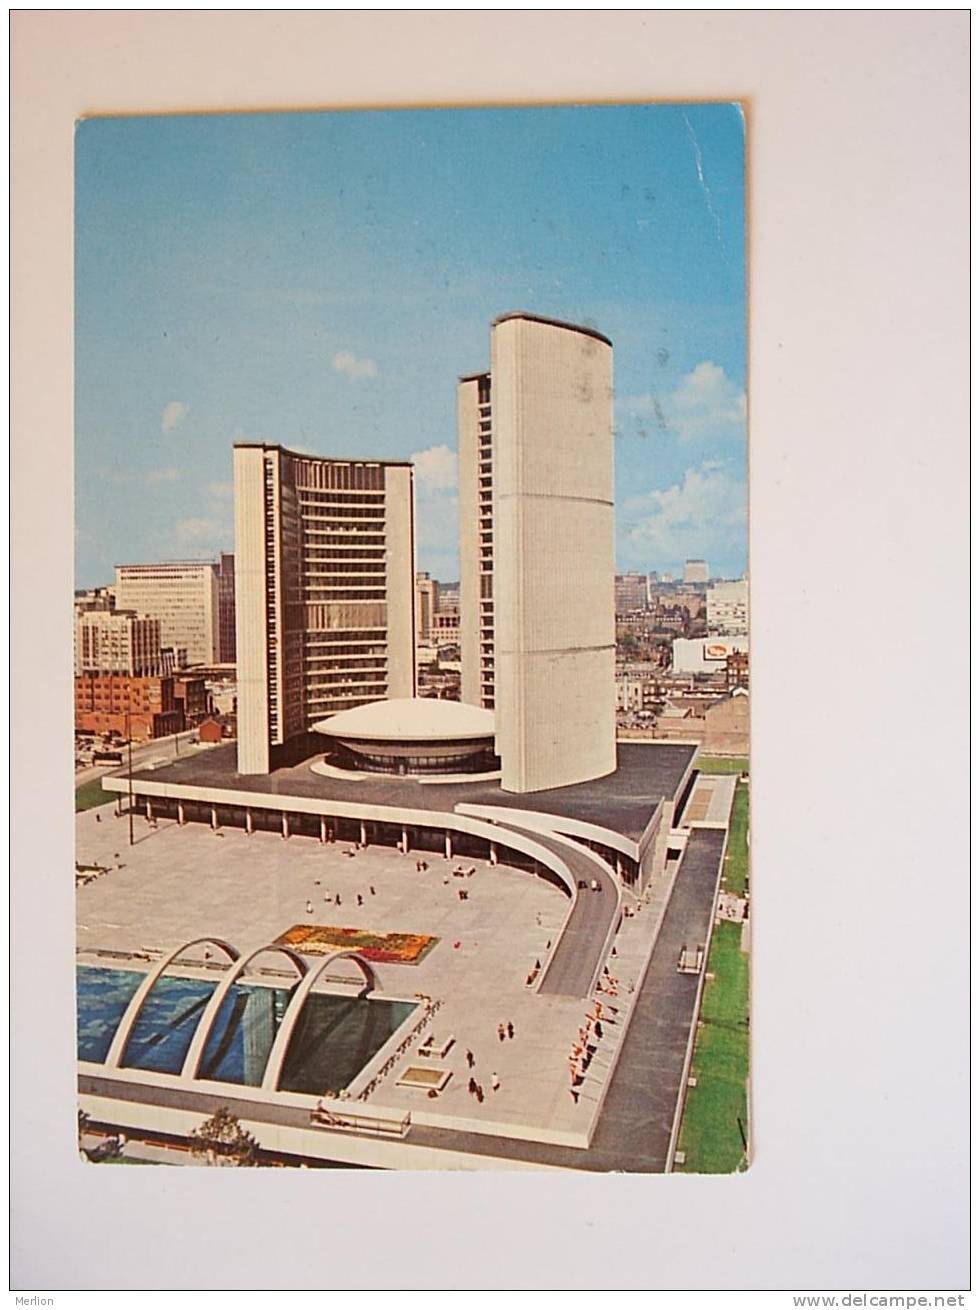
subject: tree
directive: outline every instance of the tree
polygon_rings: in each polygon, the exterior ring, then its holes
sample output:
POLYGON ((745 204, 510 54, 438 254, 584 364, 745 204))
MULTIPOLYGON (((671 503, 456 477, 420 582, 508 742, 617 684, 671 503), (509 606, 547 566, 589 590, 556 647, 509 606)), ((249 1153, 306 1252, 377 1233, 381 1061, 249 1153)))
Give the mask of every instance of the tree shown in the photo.
POLYGON ((259 1146, 258 1140, 242 1127, 237 1117, 226 1107, 220 1107, 215 1113, 190 1134, 191 1153, 196 1157, 204 1156, 209 1165, 224 1163, 240 1167, 254 1166, 258 1164, 259 1146))

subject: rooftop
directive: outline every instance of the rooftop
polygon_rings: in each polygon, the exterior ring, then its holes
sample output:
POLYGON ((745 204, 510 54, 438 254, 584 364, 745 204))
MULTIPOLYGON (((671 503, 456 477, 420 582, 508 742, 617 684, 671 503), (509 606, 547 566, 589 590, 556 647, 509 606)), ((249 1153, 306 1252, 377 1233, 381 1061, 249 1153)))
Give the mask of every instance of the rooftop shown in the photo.
POLYGON ((319 455, 292 450, 280 443, 255 441, 233 442, 233 449, 259 449, 267 451, 277 450, 294 459, 312 460, 325 463, 376 466, 412 466, 412 460, 393 460, 373 458, 319 455))
POLYGON ((602 826, 632 841, 639 841, 658 802, 665 797, 674 798, 682 787, 698 747, 693 743, 618 742, 618 768, 612 775, 571 786, 525 794, 503 791, 498 780, 426 784, 412 777, 381 776, 351 780, 314 774, 309 766, 317 756, 266 775, 240 775, 237 771, 237 748, 234 743, 182 758, 158 768, 135 772, 133 778, 167 784, 213 787, 265 795, 295 796, 448 813, 461 804, 505 807, 557 815, 602 826))
POLYGON ((338 713, 314 725, 312 730, 331 737, 376 741, 437 741, 485 738, 494 736, 494 715, 491 711, 463 703, 432 698, 392 698, 377 701, 338 713))
POLYGON ((513 320, 524 320, 575 332, 591 337, 612 347, 612 343, 610 339, 596 329, 591 327, 560 320, 525 311, 512 311, 501 315, 493 320, 494 327, 502 323, 513 320))

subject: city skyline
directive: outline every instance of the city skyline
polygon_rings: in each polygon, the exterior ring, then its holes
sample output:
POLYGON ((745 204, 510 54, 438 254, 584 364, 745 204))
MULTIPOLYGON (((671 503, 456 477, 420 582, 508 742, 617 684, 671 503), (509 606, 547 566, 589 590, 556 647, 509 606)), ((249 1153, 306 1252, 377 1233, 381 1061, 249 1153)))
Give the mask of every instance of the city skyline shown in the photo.
POLYGON ((690 554, 707 556, 715 575, 740 576, 746 566, 742 121, 739 107, 694 105, 86 120, 77 132, 77 587, 106 581, 115 562, 213 556, 233 546, 231 447, 235 440, 265 440, 328 457, 412 459, 417 469, 418 567, 445 579, 457 578, 455 384, 484 355, 486 322, 514 309, 595 325, 616 347, 616 568, 679 572, 690 554))

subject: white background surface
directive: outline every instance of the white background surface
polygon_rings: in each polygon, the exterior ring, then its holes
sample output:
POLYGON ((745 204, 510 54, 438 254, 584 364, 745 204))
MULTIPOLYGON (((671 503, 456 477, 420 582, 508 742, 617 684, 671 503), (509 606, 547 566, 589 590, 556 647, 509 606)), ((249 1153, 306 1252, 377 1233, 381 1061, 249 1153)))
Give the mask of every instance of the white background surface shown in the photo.
POLYGON ((344 1287, 961 1288, 967 1285, 967 796, 965 715, 967 568, 967 13, 234 13, 17 12, 12 17, 13 452, 12 1088, 13 1288, 26 1292, 75 1287, 344 1287), (700 98, 745 100, 748 125, 751 298, 751 568, 753 588, 754 1167, 737 1178, 374 1174, 83 1168, 75 1159, 71 773, 71 369, 72 119, 82 112, 700 98))

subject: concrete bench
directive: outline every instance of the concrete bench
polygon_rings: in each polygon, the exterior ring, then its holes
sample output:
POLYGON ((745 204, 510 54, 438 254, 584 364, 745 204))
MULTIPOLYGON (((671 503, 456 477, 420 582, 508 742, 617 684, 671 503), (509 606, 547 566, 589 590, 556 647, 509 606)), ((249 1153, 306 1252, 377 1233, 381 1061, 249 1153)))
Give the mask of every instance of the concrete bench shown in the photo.
POLYGON ((421 1057, 432 1057, 441 1059, 445 1057, 454 1044, 456 1040, 454 1035, 449 1035, 440 1042, 430 1035, 417 1049, 417 1054, 421 1057))

